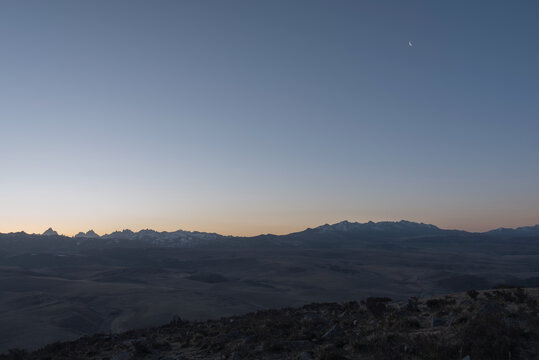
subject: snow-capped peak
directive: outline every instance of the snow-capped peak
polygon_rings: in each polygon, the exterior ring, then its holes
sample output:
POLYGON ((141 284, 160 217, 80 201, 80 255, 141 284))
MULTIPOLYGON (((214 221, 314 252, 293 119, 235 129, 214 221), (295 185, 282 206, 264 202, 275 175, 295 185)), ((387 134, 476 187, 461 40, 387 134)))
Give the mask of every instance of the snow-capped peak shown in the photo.
POLYGON ((58 236, 58 233, 50 227, 41 235, 46 236, 58 236))

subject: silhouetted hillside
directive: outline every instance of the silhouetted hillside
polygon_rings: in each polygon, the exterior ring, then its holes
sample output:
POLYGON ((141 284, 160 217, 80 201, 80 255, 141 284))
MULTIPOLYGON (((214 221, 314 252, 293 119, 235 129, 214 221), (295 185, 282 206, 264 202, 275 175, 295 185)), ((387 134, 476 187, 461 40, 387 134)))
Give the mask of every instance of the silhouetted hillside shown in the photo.
POLYGON ((131 331, 114 335, 100 334, 84 337, 72 342, 50 344, 30 354, 22 350, 11 350, 8 354, 0 356, 0 360, 91 359, 127 360, 146 359, 178 360, 183 359, 224 359, 228 360, 253 359, 335 360, 340 359, 429 359, 448 360, 461 359, 474 360, 537 359, 539 355, 539 289, 505 288, 496 290, 478 291, 422 299, 414 298, 399 302, 383 297, 370 297, 360 302, 332 303, 315 303, 298 308, 285 308, 278 310, 265 310, 243 315, 199 322, 184 321, 175 315, 168 325, 131 331))

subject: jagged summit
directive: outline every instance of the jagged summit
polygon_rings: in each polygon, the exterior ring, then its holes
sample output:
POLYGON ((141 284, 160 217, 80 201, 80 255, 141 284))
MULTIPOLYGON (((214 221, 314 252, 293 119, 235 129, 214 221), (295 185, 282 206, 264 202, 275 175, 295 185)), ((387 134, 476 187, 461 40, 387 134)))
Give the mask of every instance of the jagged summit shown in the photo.
POLYGON ((102 236, 105 238, 127 239, 131 239, 135 234, 134 232, 128 229, 125 229, 121 231, 116 231, 110 234, 104 235, 102 236))
POLYGON ((88 237, 96 238, 100 236, 96 233, 95 233, 93 229, 91 230, 89 230, 86 234, 87 238, 88 237))
POLYGON ((95 234, 94 230, 89 230, 88 232, 84 233, 85 232, 80 232, 73 237, 76 238, 86 238, 90 239, 94 238, 98 238, 100 237, 96 232, 95 234))
POLYGON ((117 231, 101 236, 101 238, 106 239, 135 240, 139 240, 150 241, 158 243, 167 242, 175 240, 179 240, 181 242, 188 242, 195 239, 200 240, 212 240, 226 237, 221 235, 213 233, 209 233, 194 231, 189 231, 179 230, 171 232, 165 231, 160 232, 150 229, 146 229, 135 232, 129 229, 125 229, 121 231, 117 231))
POLYGON ((50 227, 41 235, 46 236, 58 236, 58 233, 50 227))

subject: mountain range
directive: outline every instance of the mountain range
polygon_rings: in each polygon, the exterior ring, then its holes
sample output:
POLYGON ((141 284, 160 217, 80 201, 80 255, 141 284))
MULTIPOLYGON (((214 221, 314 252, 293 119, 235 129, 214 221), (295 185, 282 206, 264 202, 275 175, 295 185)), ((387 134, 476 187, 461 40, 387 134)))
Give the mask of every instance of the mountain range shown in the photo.
POLYGON ((375 247, 392 245, 423 246, 427 244, 458 246, 464 242, 468 245, 479 246, 480 240, 493 242, 517 238, 529 239, 539 236, 539 225, 515 228, 502 228, 484 232, 472 232, 442 229, 434 225, 403 220, 399 221, 368 222, 364 223, 344 221, 333 224, 327 224, 284 235, 264 234, 250 237, 228 236, 212 233, 179 230, 170 232, 147 229, 136 232, 127 229, 99 236, 95 231, 80 232, 72 237, 60 235, 50 227, 42 235, 22 232, 5 234, 0 233, 0 240, 9 241, 15 247, 28 243, 32 243, 31 247, 36 249, 49 247, 66 250, 79 248, 126 247, 241 247, 345 247, 366 245, 375 247))
MULTIPOLYGON (((513 228, 500 228, 484 232, 470 232, 462 230, 456 230, 442 229, 434 225, 403 220, 399 221, 388 221, 376 222, 370 221, 365 223, 355 222, 351 222, 346 220, 333 224, 326 224, 313 228, 308 228, 302 231, 285 235, 279 235, 269 234, 253 236, 253 238, 266 237, 291 236, 301 234, 322 234, 353 233, 367 235, 375 235, 388 234, 406 236, 452 234, 470 235, 473 234, 483 235, 534 236, 539 236, 539 225, 513 228)), ((140 240, 148 239, 159 240, 184 239, 190 240, 199 239, 240 238, 246 238, 241 236, 230 236, 213 233, 194 231, 179 230, 170 232, 166 231, 157 231, 150 229, 146 229, 135 232, 129 229, 125 229, 100 236, 93 229, 85 233, 81 232, 72 237, 79 239, 95 239, 99 238, 106 239, 140 240)), ((60 236, 57 232, 50 227, 41 235, 46 236, 60 236)))

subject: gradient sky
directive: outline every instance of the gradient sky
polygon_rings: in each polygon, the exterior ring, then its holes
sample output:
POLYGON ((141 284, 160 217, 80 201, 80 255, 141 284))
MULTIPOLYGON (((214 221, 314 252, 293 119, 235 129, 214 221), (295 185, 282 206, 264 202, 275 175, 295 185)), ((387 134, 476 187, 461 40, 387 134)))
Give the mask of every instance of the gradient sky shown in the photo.
POLYGON ((118 229, 195 230, 232 234, 285 233, 329 222, 407 219, 432 223, 442 227, 475 230, 539 223, 539 2, 535 1, 136 1, 0 1, 0 232, 20 231, 41 232, 50 226, 67 235, 91 228, 101 234, 118 229))

